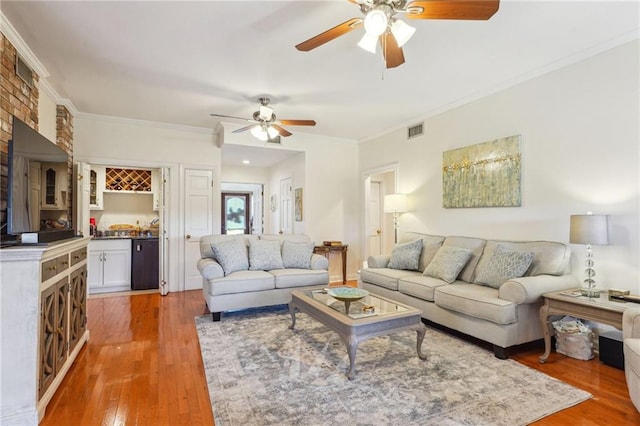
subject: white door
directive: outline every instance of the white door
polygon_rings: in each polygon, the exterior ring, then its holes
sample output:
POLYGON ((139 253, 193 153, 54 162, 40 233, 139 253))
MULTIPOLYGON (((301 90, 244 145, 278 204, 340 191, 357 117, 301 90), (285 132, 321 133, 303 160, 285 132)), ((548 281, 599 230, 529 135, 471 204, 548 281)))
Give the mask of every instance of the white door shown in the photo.
POLYGON ((200 252, 199 245, 201 237, 213 234, 213 170, 208 170, 185 168, 183 181, 184 207, 184 290, 202 289, 202 277, 196 267, 197 262, 200 258, 200 252))
POLYGON ((159 230, 159 249, 160 261, 159 263, 160 293, 167 296, 169 287, 168 285, 169 269, 169 257, 168 222, 168 195, 167 188, 169 177, 169 169, 165 167, 159 169, 160 181, 157 187, 157 193, 156 197, 158 210, 158 214, 160 219, 159 230))
POLYGON ((292 234, 293 230, 292 217, 293 217, 292 182, 292 178, 281 179, 280 188, 280 233, 285 234, 292 234))
POLYGON ((85 236, 89 236, 89 220, 90 212, 89 208, 90 188, 90 165, 84 162, 80 162, 75 165, 75 173, 76 185, 74 189, 76 191, 76 195, 74 198, 74 228, 78 234, 79 233, 85 236))
POLYGON ((114 250, 106 250, 102 252, 103 274, 103 286, 106 287, 123 286, 130 289, 131 279, 131 249, 116 249, 114 250))
POLYGON ((103 284, 103 253, 101 250, 97 251, 89 249, 87 259, 87 272, 88 270, 87 279, 87 285, 91 294, 91 289, 101 288, 103 284))
POLYGON ((369 209, 369 216, 368 249, 369 247, 368 254, 371 256, 379 255, 382 251, 381 246, 381 187, 380 182, 371 182, 370 186, 369 209))

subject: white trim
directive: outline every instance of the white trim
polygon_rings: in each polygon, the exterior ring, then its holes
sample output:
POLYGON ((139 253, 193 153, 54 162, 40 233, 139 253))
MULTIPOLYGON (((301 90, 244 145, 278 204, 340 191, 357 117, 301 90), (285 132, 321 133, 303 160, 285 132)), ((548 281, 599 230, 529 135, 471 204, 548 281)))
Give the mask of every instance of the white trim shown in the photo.
POLYGON ((76 117, 92 120, 124 124, 170 129, 185 131, 196 133, 207 134, 217 137, 215 129, 209 128, 182 125, 178 124, 161 122, 121 117, 104 115, 89 113, 79 112, 76 117))
POLYGON ((0 13, 0 30, 7 38, 15 48, 18 53, 35 73, 36 72, 41 79, 49 76, 48 72, 42 63, 38 60, 36 56, 19 34, 1 10, 0 13))

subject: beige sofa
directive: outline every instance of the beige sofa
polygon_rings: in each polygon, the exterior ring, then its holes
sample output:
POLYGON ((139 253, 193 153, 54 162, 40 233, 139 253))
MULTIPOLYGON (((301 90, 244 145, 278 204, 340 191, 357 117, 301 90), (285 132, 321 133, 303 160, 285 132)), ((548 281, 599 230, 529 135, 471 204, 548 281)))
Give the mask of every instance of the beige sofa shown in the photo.
POLYGON ((312 253, 313 244, 308 236, 300 234, 290 235, 212 235, 202 237, 200 241, 201 258, 196 265, 203 278, 203 296, 214 321, 220 321, 222 312, 256 307, 285 304, 290 301, 291 290, 323 288, 329 284, 328 261, 324 256, 312 253), (224 257, 225 250, 230 251, 235 242, 241 242, 242 250, 234 252, 240 256, 225 256, 232 257, 231 261, 220 257, 224 257), (284 261, 274 269, 267 264, 275 262, 284 261), (266 251, 265 247, 273 247, 274 243, 278 252, 266 251), (253 256, 262 248, 262 257, 253 256), (298 251, 305 255, 301 258, 296 256, 298 251), (289 266, 287 266, 287 254, 290 254, 289 266))
POLYGON ((400 244, 422 239, 422 249, 417 267, 413 270, 389 268, 391 255, 369 256, 368 267, 360 271, 359 286, 374 293, 391 298, 422 310, 422 317, 432 322, 491 343, 496 357, 504 359, 508 357, 508 347, 543 338, 543 334, 539 318, 539 309, 542 304, 542 293, 578 287, 579 283, 575 277, 569 274, 570 248, 564 243, 541 241, 503 241, 457 236, 446 237, 408 232, 402 235, 400 244), (462 269, 449 282, 423 273, 442 247, 449 247, 441 251, 464 249, 471 254, 462 269), (522 277, 507 279, 491 286, 477 283, 479 277, 494 276, 492 268, 502 270, 496 251, 527 255, 532 260, 522 277))
POLYGON ((631 401, 640 413, 640 307, 630 307, 623 312, 623 343, 625 375, 631 401))

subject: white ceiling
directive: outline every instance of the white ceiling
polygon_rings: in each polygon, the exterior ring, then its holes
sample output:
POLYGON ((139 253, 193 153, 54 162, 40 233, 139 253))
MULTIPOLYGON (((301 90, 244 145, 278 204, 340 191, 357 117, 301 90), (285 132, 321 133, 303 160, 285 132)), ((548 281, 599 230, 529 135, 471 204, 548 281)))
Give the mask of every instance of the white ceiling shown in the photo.
POLYGON ((404 48, 406 63, 395 69, 384 70, 381 54, 373 55, 355 46, 364 30, 360 28, 309 52, 298 52, 293 46, 350 18, 361 16, 358 6, 345 0, 323 1, 207 1, 191 2, 75 1, 2 1, 0 9, 48 72, 45 79, 61 98, 69 99, 80 113, 107 115, 213 129, 217 123, 210 112, 249 118, 256 110, 258 96, 269 95, 278 118, 316 119, 317 127, 288 127, 295 134, 301 132, 360 140, 370 138, 389 130, 415 123, 431 115, 638 37, 638 1, 583 1, 551 2, 502 0, 499 10, 490 21, 410 21, 418 30, 404 48))

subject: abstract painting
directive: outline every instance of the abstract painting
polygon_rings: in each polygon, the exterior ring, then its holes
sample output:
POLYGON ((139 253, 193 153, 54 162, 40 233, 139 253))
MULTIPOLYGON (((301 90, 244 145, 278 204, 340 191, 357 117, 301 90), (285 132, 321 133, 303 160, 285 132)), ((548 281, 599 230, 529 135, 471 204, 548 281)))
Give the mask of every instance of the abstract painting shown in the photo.
POLYGON ((444 152, 443 157, 443 208, 492 207, 514 207, 521 206, 521 173, 520 134, 444 152))
POLYGON ((295 191, 295 221, 302 221, 303 219, 303 195, 302 188, 296 188, 295 191))

